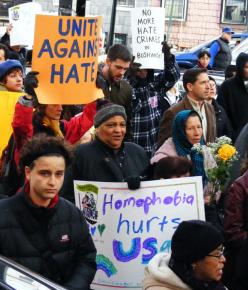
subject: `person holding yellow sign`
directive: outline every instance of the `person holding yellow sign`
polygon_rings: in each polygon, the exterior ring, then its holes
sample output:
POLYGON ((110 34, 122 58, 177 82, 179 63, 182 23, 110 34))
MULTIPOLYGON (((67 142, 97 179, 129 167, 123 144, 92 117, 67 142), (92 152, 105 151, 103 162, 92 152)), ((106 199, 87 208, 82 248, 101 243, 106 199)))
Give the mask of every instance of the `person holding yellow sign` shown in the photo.
POLYGON ((1 63, 0 64, 0 91, 21 92, 23 87, 23 68, 21 64, 18 60, 7 60, 1 63))

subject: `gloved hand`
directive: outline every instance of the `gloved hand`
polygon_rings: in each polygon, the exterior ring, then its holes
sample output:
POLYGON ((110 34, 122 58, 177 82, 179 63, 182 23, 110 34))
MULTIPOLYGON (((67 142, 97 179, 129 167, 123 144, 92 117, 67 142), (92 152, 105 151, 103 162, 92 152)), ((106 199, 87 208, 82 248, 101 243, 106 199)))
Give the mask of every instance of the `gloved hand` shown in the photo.
POLYGON ((165 57, 170 57, 171 55, 171 51, 170 53, 171 47, 171 45, 170 47, 166 41, 164 41, 160 44, 162 44, 162 52, 163 52, 165 57))
POLYGON ((136 57, 133 57, 133 59, 125 75, 127 78, 128 79, 132 81, 136 79, 136 72, 140 70, 140 68, 142 65, 140 63, 134 62, 134 58, 136 57))
POLYGON ((131 176, 127 177, 125 181, 127 182, 128 186, 129 189, 131 190, 135 190, 139 188, 140 188, 141 177, 139 176, 131 176))
POLYGON ((32 96, 34 99, 38 99, 37 98, 34 88, 37 88, 38 86, 38 80, 36 76, 40 73, 36 71, 30 71, 26 76, 24 80, 24 90, 27 94, 32 96))

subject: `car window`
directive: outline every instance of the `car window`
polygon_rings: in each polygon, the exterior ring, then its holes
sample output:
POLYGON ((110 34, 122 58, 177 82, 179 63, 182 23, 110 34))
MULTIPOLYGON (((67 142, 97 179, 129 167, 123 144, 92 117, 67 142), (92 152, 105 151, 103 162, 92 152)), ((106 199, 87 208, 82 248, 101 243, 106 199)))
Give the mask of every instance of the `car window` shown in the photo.
POLYGON ((39 275, 34 273, 18 264, 11 261, 6 258, 1 257, 0 262, 0 290, 45 290, 66 289, 60 286, 59 286, 39 275))
POLYGON ((14 288, 15 289, 36 290, 48 290, 52 288, 49 288, 37 281, 36 281, 32 278, 12 268, 8 267, 6 267, 6 273, 5 280, 6 284, 14 288))

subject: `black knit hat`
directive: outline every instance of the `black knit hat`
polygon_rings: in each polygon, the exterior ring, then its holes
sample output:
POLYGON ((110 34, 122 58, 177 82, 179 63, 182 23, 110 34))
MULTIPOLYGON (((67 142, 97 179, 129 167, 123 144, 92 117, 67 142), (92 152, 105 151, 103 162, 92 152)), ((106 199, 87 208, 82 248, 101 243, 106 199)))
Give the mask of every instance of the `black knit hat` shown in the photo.
POLYGON ((177 261, 188 263, 192 263, 203 259, 204 257, 217 248, 222 244, 224 240, 222 234, 212 225, 210 223, 198 220, 192 220, 188 221, 184 221, 179 225, 172 238, 172 243, 171 247, 172 251, 172 257, 177 261))
POLYGON ((96 114, 94 118, 94 126, 97 127, 98 127, 103 123, 112 117, 117 116, 122 116, 126 122, 127 118, 127 116, 124 107, 119 105, 110 103, 111 104, 108 104, 99 110, 96 114))

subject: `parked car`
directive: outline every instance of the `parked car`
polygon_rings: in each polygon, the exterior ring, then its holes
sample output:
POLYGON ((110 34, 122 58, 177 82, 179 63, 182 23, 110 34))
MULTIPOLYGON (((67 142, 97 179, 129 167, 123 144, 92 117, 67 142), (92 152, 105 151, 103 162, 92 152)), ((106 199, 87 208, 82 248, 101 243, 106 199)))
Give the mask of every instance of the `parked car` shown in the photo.
POLYGON ((20 265, 0 255, 0 290, 67 290, 65 288, 53 282, 52 282, 45 278, 20 265))
POLYGON ((235 65, 236 63, 236 59, 241 52, 243 52, 248 53, 248 38, 247 38, 244 40, 237 46, 232 50, 232 64, 235 65))
MULTIPOLYGON (((197 63, 198 59, 198 55, 201 50, 209 50, 209 49, 211 45, 214 40, 218 39, 218 37, 217 37, 210 40, 200 44, 199 45, 192 48, 185 52, 180 52, 176 53, 176 60, 180 68, 182 68, 186 69, 194 67, 197 63)), ((230 44, 232 47, 233 45, 235 50, 235 47, 236 41, 241 41, 241 42, 238 46, 245 40, 248 38, 248 33, 236 33, 232 35, 232 40, 230 44)))

